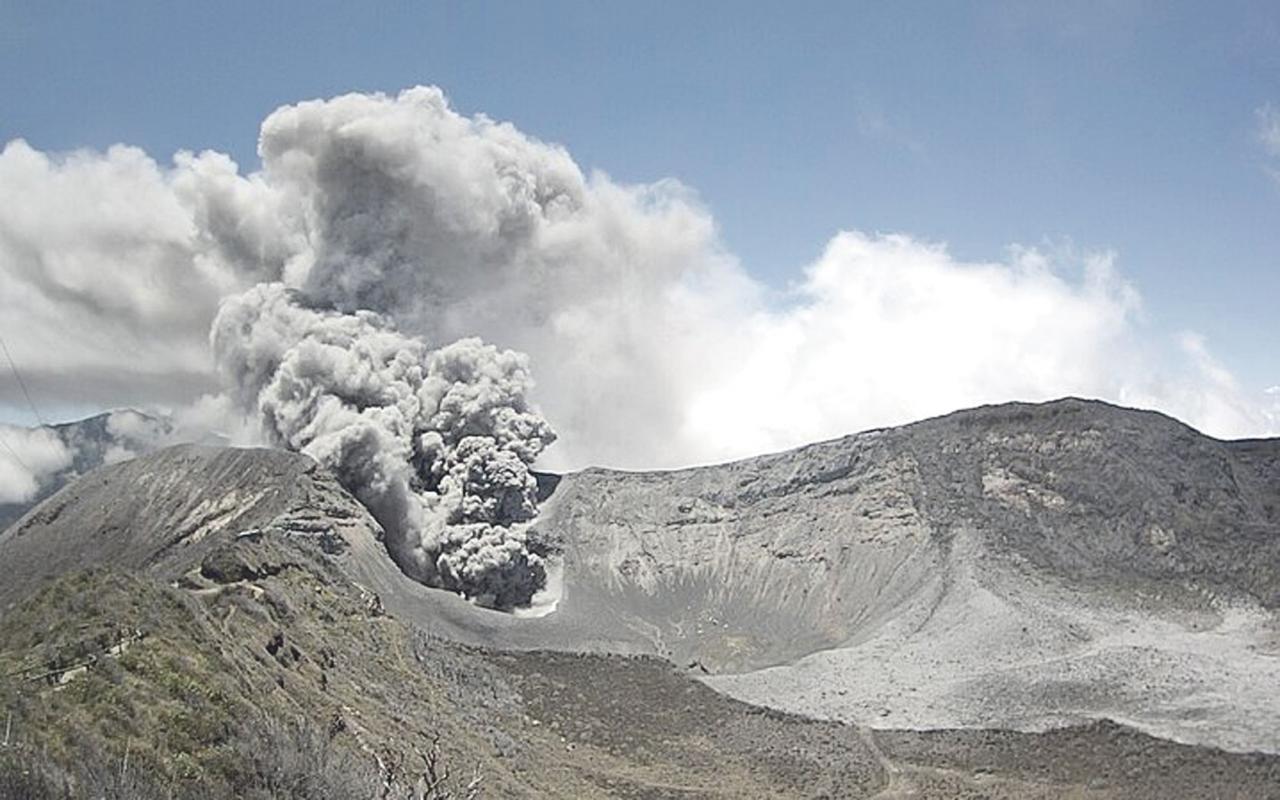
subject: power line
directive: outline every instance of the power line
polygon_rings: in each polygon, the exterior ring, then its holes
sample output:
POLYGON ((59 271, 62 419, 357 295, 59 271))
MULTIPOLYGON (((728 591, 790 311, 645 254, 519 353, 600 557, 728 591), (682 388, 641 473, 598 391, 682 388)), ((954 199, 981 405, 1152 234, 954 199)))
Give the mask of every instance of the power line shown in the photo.
POLYGON ((0 337, 0 349, 3 349, 14 375, 29 406, 33 412, 36 418, 43 427, 48 424, 40 413, 33 401, 25 383, 2 337, 0 337))
MULTIPOLYGON (((0 337, 0 347, 4 352, 6 357, 22 391, 29 405, 42 425, 45 424, 42 417, 32 401, 26 386, 2 337, 0 337)), ((0 444, 12 459, 31 475, 36 474, 4 439, 0 437, 0 444)))

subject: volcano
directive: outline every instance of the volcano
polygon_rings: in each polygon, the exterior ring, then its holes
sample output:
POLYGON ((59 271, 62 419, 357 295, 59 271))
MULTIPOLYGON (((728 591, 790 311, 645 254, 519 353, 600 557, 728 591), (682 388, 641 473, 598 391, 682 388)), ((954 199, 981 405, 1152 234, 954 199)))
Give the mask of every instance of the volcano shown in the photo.
POLYGON ((534 524, 550 565, 548 585, 527 609, 499 612, 411 580, 388 557, 383 529, 336 479, 305 456, 280 451, 183 445, 91 471, 28 511, 0 536, 0 695, 22 745, 5 750, 9 772, 67 786, 121 785, 120 757, 148 766, 129 791, 242 793, 260 789, 285 761, 310 776, 306 796, 378 796, 379 786, 422 793, 447 760, 453 795, 691 797, 759 796, 1262 797, 1280 784, 1280 440, 1218 441, 1160 414, 1070 398, 1050 403, 991 406, 727 464, 661 472, 594 470, 539 477, 540 513, 534 524))

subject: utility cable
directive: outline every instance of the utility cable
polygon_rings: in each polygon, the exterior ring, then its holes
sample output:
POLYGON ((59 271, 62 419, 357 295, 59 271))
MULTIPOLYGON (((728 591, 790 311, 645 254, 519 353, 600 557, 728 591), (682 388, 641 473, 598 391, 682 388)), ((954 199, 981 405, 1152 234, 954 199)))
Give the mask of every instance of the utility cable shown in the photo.
POLYGON ((2 337, 0 337, 0 347, 4 352, 13 373, 29 406, 33 412, 40 425, 47 426, 48 424, 43 417, 34 403, 26 385, 2 337))
MULTIPOLYGON (((33 402, 25 384, 7 347, 2 337, 0 337, 0 346, 3 350, 13 372, 29 405, 42 425, 45 424, 33 402)), ((27 472, 34 476, 34 472, 8 443, 0 437, 0 445, 8 452, 9 456, 27 472)))

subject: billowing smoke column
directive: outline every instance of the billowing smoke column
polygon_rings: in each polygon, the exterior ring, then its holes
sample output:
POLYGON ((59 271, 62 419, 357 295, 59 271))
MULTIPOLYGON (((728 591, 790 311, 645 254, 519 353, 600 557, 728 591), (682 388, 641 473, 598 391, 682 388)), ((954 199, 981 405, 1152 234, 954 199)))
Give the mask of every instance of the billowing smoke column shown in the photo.
MULTIPOLYGON (((226 154, 181 152, 164 165, 134 147, 50 155, 17 140, 0 147, 0 309, 6 340, 39 401, 73 407, 143 405, 171 409, 184 425, 248 443, 257 433, 219 389, 207 338, 221 301, 266 282, 304 291, 308 305, 349 313, 372 309, 432 349, 471 336, 528 354, 539 375, 535 401, 563 438, 539 463, 562 471, 596 464, 639 469, 684 466, 774 451, 871 427, 891 425, 984 403, 1078 395, 1161 409, 1221 437, 1268 435, 1280 430, 1280 389, 1263 395, 1244 388, 1193 334, 1171 342, 1140 324, 1140 297, 1113 265, 1112 255, 1013 248, 1003 262, 961 262, 942 245, 898 234, 837 233, 785 291, 755 280, 725 248, 709 210, 675 180, 630 186, 581 168, 565 150, 482 115, 459 114, 437 87, 415 87, 394 95, 356 94, 283 106, 263 121, 258 147, 262 168, 245 174, 226 154)), ((246 387, 233 388, 257 415, 258 395, 296 335, 246 387)), ((0 404, 26 405, 14 382, 0 381, 0 404)), ((15 474, 16 497, 36 485, 15 474)), ((224 351, 236 333, 222 330, 224 351)))
POLYGON ((421 340, 400 334, 386 319, 368 310, 349 313, 313 307, 302 294, 271 282, 224 301, 211 332, 215 358, 245 407, 257 411, 266 435, 279 445, 306 453, 332 470, 385 527, 389 552, 407 573, 423 583, 460 592, 482 604, 504 609, 525 604, 545 582, 545 565, 528 538, 528 524, 536 514, 536 483, 529 466, 555 437, 548 424, 528 407, 525 396, 532 384, 525 357, 467 338, 433 351, 421 340))

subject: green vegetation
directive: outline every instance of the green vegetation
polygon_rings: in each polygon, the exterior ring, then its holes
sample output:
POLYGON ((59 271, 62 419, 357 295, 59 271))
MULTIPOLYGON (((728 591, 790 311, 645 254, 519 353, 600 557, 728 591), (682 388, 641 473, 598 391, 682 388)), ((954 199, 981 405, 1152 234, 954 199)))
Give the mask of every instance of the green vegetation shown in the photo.
MULTIPOLYGON (((306 603, 327 608, 335 626, 362 628, 361 642, 377 636, 378 622, 365 620, 351 597, 341 597, 298 573, 268 590, 246 585, 215 587, 195 593, 100 568, 65 576, 0 618, 0 722, 9 733, 0 743, 0 798, 80 797, 92 787, 94 797, 234 797, 311 798, 406 797, 413 789, 409 774, 390 776, 378 767, 397 758, 380 736, 366 736, 351 718, 365 718, 372 709, 359 707, 357 693, 326 676, 325 664, 337 664, 336 652, 315 648, 314 657, 292 642, 299 630, 318 633, 297 620, 290 594, 305 589, 306 603), (278 627, 286 615, 295 617, 287 635, 278 627), (389 795, 385 783, 405 782, 389 795)), ((341 637, 306 635, 307 644, 341 637)))

